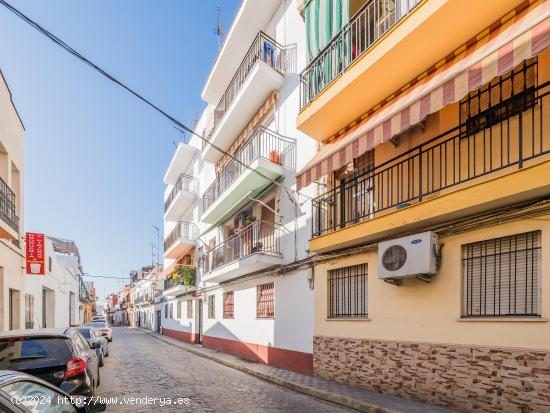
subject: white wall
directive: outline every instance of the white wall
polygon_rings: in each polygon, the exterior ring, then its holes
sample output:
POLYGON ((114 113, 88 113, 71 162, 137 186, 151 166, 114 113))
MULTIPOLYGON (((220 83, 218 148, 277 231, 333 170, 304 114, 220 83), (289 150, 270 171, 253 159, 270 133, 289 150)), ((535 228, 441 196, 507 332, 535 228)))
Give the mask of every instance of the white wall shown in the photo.
POLYGON ((80 286, 78 276, 73 273, 74 265, 70 265, 71 261, 76 261, 76 257, 64 256, 59 256, 54 252, 52 243, 46 236, 46 273, 44 276, 40 275, 25 275, 25 293, 33 295, 34 299, 34 328, 43 328, 43 313, 42 308, 43 290, 46 290, 46 327, 51 328, 57 328, 68 327, 70 318, 69 309, 73 310, 72 318, 75 324, 79 322, 79 294, 80 286), (51 272, 49 266, 49 261, 51 258, 51 272), (72 308, 70 305, 71 298, 73 301, 72 308))

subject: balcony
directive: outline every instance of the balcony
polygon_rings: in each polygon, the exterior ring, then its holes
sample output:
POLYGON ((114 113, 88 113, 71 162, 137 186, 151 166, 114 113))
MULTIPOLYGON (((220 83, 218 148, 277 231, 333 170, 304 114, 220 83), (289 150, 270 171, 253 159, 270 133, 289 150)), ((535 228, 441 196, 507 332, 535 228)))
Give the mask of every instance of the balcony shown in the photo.
POLYGON ((295 141, 280 135, 261 126, 254 131, 223 169, 216 179, 203 195, 203 210, 202 221, 211 224, 218 222, 250 201, 247 195, 253 197, 272 183, 264 177, 274 180, 280 177, 285 169, 295 170, 296 154, 296 148, 295 141))
POLYGON ((550 82, 536 89, 532 89, 496 105, 490 115, 473 123, 465 123, 367 171, 348 178, 335 188, 313 200, 313 238, 310 242, 310 251, 322 252, 373 241, 409 231, 414 231, 521 202, 550 195, 550 131, 548 127, 550 82))
MULTIPOLYGON (((282 86, 286 63, 286 49, 261 31, 253 42, 230 83, 214 110, 213 127, 205 137, 209 142, 225 151, 229 149, 235 138, 246 126, 259 108, 273 91, 278 89, 282 86)), ((223 155, 211 145, 203 142, 203 158, 210 162, 216 163, 223 155)))
POLYGON ((368 0, 332 40, 308 65, 301 74, 300 101, 301 109, 297 121, 298 129, 321 142, 337 133, 436 63, 470 40, 521 3, 519 0, 504 0, 496 2, 480 2, 476 0, 421 1, 417 0, 368 0))
POLYGON ((189 170, 192 165, 193 159, 198 151, 196 148, 188 144, 183 143, 179 143, 175 152, 167 169, 163 180, 165 184, 172 185, 176 183, 182 172, 189 170))
POLYGON ((196 239, 199 233, 198 228, 194 223, 180 221, 165 240, 164 243, 164 258, 177 259, 189 253, 195 246, 196 239))
POLYGON ((204 254, 202 260, 202 281, 211 282, 221 282, 275 266, 281 265, 283 260, 280 245, 281 229, 273 223, 259 221, 250 225, 204 254))
POLYGON ((196 198, 197 183, 197 179, 189 175, 181 174, 172 189, 165 201, 164 207, 165 209, 164 218, 168 221, 175 221, 181 217, 190 206, 192 206, 196 198))
POLYGON ((4 180, 0 178, 0 238, 9 239, 13 241, 18 241, 19 235, 19 218, 16 214, 16 200, 14 192, 9 187, 4 180))
MULTIPOLYGON (((195 289, 194 285, 187 286, 172 277, 165 279, 163 284, 164 286, 164 290, 162 294, 166 297, 175 297, 182 294, 195 289)), ((193 270, 193 275, 194 273, 195 267, 185 266, 186 267, 193 270)))

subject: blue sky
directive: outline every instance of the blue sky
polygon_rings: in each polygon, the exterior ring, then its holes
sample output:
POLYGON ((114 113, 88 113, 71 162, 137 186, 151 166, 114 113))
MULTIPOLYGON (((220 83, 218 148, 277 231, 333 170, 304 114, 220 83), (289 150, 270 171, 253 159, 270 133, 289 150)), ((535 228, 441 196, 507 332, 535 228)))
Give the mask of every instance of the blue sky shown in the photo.
MULTIPOLYGON (((12 92, 16 105, 25 125, 25 230, 75 240, 80 249, 85 269, 89 274, 119 277, 151 261, 151 242, 157 239, 152 225, 162 228, 163 188, 162 177, 174 149, 173 143, 183 138, 163 117, 56 46, 4 8, 0 7, 0 65, 12 92)), ((141 93, 178 119, 190 124, 203 107, 200 92, 217 52, 217 39, 214 33, 217 6, 221 7, 223 27, 228 31, 240 0, 79 0, 8 0, 12 4, 80 52, 141 93)), ((93 278, 99 298, 118 288, 120 281, 93 278)))

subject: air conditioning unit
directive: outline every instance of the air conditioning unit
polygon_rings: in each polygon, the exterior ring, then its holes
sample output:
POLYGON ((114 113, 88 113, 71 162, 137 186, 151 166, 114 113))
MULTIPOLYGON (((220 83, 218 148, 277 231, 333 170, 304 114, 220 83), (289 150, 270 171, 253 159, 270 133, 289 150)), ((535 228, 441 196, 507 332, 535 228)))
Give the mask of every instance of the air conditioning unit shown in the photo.
POLYGON ((437 235, 430 231, 422 233, 379 243, 378 248, 378 269, 379 279, 398 279, 416 276, 434 275, 437 271, 437 257, 439 253, 437 235))

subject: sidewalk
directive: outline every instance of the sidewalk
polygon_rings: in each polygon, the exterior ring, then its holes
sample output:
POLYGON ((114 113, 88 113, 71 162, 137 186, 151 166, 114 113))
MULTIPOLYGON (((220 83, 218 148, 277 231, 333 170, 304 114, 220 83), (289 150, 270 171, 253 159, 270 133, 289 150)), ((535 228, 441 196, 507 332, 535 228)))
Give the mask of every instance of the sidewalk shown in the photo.
POLYGON ((307 376, 259 363, 250 362, 234 356, 199 346, 190 344, 146 330, 140 328, 138 329, 168 344, 220 363, 282 386, 300 392, 364 412, 389 413, 448 413, 452 410, 423 403, 382 394, 333 382, 316 377, 307 376))

